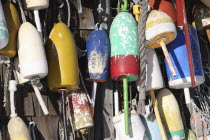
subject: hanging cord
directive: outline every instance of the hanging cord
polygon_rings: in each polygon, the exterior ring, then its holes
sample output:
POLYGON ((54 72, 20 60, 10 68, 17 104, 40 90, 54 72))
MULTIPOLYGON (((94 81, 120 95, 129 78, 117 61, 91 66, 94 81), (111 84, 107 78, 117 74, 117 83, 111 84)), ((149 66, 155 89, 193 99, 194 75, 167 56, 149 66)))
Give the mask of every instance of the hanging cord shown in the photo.
POLYGON ((102 0, 100 0, 98 6, 97 10, 98 12, 98 19, 99 26, 100 28, 100 24, 102 23, 102 16, 103 8, 101 7, 102 5, 102 0))
POLYGON ((17 0, 20 10, 21 14, 21 17, 23 22, 27 22, 26 19, 23 9, 22 4, 20 0, 17 0))
POLYGON ((68 15, 67 26, 70 27, 70 20, 71 16, 70 5, 69 0, 66 0, 67 5, 68 15))
POLYGON ((139 42, 140 61, 140 71, 139 75, 140 77, 138 81, 137 80, 137 85, 139 93, 139 97, 138 106, 137 110, 139 114, 145 114, 145 108, 146 90, 145 82, 146 80, 146 71, 147 49, 148 51, 146 44, 146 35, 145 37, 146 22, 148 14, 148 0, 140 0, 140 5, 142 10, 141 11, 140 18, 138 22, 138 26, 139 42))

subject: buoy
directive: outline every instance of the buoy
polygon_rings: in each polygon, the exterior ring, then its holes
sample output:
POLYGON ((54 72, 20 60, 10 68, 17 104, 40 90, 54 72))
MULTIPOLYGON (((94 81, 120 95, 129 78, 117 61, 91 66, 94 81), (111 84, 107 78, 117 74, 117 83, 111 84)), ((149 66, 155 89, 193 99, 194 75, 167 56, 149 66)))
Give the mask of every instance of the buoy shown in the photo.
POLYGON ((75 131, 82 129, 86 129, 92 127, 94 122, 93 123, 93 118, 91 113, 91 109, 88 100, 87 95, 84 90, 83 88, 79 87, 80 88, 76 90, 71 93, 68 98, 68 102, 69 102, 68 106, 68 110, 70 113, 70 119, 72 123, 72 127, 74 128, 74 132, 75 131))
POLYGON ((160 133, 162 137, 163 140, 167 140, 167 137, 164 130, 163 124, 162 124, 158 108, 158 104, 157 100, 155 96, 154 90, 158 89, 163 88, 163 81, 162 74, 160 70, 160 66, 159 65, 157 56, 154 49, 150 49, 149 47, 147 55, 147 69, 146 86, 146 90, 151 92, 150 93, 150 94, 154 110, 157 120, 159 128, 160 128, 160 133))
POLYGON ((18 13, 15 7, 12 3, 6 2, 7 3, 3 4, 3 8, 5 15, 5 17, 9 33, 9 41, 5 48, 1 49, 0 50, 0 54, 3 54, 11 58, 15 56, 16 55, 17 41, 18 29, 19 31, 20 23, 18 13))
MULTIPOLYGON (((178 34, 176 39, 174 41, 167 45, 168 51, 171 57, 172 62, 177 73, 177 75, 176 77, 172 77, 169 68, 169 67, 165 60, 165 62, 167 75, 169 86, 171 88, 178 89, 187 88, 191 87, 191 82, 189 65, 187 53, 186 45, 184 37, 184 33, 183 30, 180 30, 178 34)), ((191 26, 189 26, 189 32, 191 40, 190 42, 191 46, 192 55, 193 59, 194 73, 195 77, 195 81, 196 85, 199 85, 203 83, 205 79, 204 76, 202 65, 200 50, 200 48, 197 34, 196 30, 191 26)))
POLYGON ((169 139, 171 138, 174 139, 184 139, 185 137, 185 133, 183 124, 179 107, 177 102, 172 92, 169 90, 165 88, 166 89, 161 89, 158 94, 157 98, 158 102, 158 107, 160 114, 162 120, 164 125, 169 139))
MULTIPOLYGON (((28 79, 31 81, 35 79, 39 79, 44 77, 47 76, 48 72, 47 62, 44 48, 42 40, 38 32, 34 26, 30 23, 28 22, 26 22, 22 24, 19 30, 18 39, 18 47, 19 63, 20 71, 23 77, 23 78, 28 79)), ((45 115, 49 114, 48 110, 43 100, 40 92, 37 86, 32 83, 35 93, 42 109, 45 115)))
POLYGON ((49 4, 49 0, 35 0, 37 1, 31 0, 23 0, 24 5, 26 9, 30 10, 34 10, 33 13, 34 11, 34 16, 37 29, 41 36, 42 38, 42 32, 41 28, 42 29, 40 20, 39 15, 39 10, 48 8, 49 4))
POLYGON ((207 123, 203 121, 202 117, 200 112, 193 112, 190 119, 190 123, 192 130, 196 135, 198 139, 199 140, 207 140, 207 137, 210 138, 210 134, 207 126, 207 123))
POLYGON ((145 129, 140 117, 135 110, 133 110, 130 112, 129 127, 130 125, 129 130, 130 128, 129 133, 129 135, 126 135, 124 132, 125 128, 124 121, 125 118, 124 113, 120 114, 117 115, 113 117, 113 123, 117 134, 119 138, 119 140, 146 140, 147 138, 145 131, 145 129))
POLYGON ((109 72, 109 64, 110 50, 110 46, 109 39, 104 31, 100 25, 99 29, 97 26, 99 25, 96 25, 95 29, 90 35, 86 45, 87 52, 88 66, 88 75, 86 79, 94 82, 93 85, 91 100, 92 101, 91 106, 93 110, 92 112, 94 113, 94 109, 95 103, 96 94, 97 82, 104 82, 107 80, 109 72))
POLYGON ((49 36, 50 41, 47 50, 47 55, 49 64, 48 85, 50 89, 50 90, 55 91, 61 93, 62 111, 64 131, 64 139, 66 140, 68 139, 67 128, 66 107, 66 94, 70 91, 77 89, 79 84, 79 76, 78 67, 77 52, 75 43, 71 32, 67 26, 67 25, 61 22, 55 24, 49 36))
POLYGON ((123 86, 124 92, 123 94, 124 100, 125 130, 126 135, 129 135, 129 124, 128 119, 129 121, 128 104, 128 82, 132 81, 136 81, 138 79, 139 71, 139 61, 138 40, 138 32, 137 25, 135 20, 131 14, 127 12, 127 0, 123 0, 125 5, 121 5, 121 11, 114 19, 111 25, 110 32, 111 51, 110 66, 111 76, 113 80, 119 81, 123 80, 123 86))
POLYGON ((9 39, 9 35, 6 22, 4 14, 2 4, 2 0, 0 3, 0 49, 3 49, 8 43, 9 39))
MULTIPOLYGON (((149 115, 150 115, 149 106, 150 105, 146 105, 146 114, 143 116, 141 116, 141 119, 143 123, 146 130, 146 134, 148 138, 148 140, 162 140, 161 133, 160 129, 159 128, 157 119, 155 117, 155 120, 150 120, 149 115)), ((167 138, 165 139, 167 140, 167 138)))
POLYGON ((153 10, 149 15, 147 19, 146 26, 146 32, 147 46, 150 48, 157 48, 161 46, 162 49, 168 64, 169 64, 172 75, 173 76, 175 77, 176 76, 176 72, 171 61, 166 47, 165 44, 167 44, 174 40, 176 38, 176 34, 177 34, 175 25, 173 22, 173 21, 170 16, 163 12, 155 10, 153 10))
POLYGON ((206 5, 206 6, 210 8, 210 1, 208 0, 201 0, 202 3, 206 5))
POLYGON ((185 131, 185 140, 197 140, 196 135, 191 131, 193 130, 187 129, 185 131))
POLYGON ((177 21, 176 18, 176 11, 174 6, 171 2, 164 0, 151 0, 149 1, 149 5, 153 10, 157 10, 165 13, 171 17, 174 23, 178 22, 177 21))
POLYGON ((206 30, 206 33, 209 41, 210 43, 210 8, 205 6, 205 5, 200 2, 194 5, 194 15, 196 30, 199 30, 197 31, 204 29, 206 30))
POLYGON ((10 80, 9 83, 10 98, 10 102, 11 114, 10 116, 11 118, 8 124, 8 129, 10 140, 31 140, 31 137, 29 131, 27 127, 21 118, 17 116, 17 115, 15 111, 14 98, 14 94, 17 89, 16 88, 16 84, 17 84, 15 80, 10 80))

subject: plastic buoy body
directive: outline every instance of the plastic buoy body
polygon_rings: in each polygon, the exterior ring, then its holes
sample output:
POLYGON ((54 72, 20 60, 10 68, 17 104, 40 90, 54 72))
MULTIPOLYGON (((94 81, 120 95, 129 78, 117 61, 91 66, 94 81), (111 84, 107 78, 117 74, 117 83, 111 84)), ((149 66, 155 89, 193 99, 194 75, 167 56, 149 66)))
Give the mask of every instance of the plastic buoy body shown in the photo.
POLYGON ((34 26, 30 23, 28 22, 26 22, 22 24, 19 30, 18 39, 18 49, 19 61, 20 69, 21 73, 25 79, 31 79, 36 76, 40 77, 41 78, 45 77, 48 73, 48 67, 45 52, 43 43, 41 38, 38 32, 34 26))
POLYGON ((166 89, 161 89, 158 94, 157 99, 158 103, 158 107, 160 114, 162 120, 164 125, 167 132, 168 138, 171 138, 175 139, 177 138, 181 139, 185 138, 185 133, 183 124, 179 107, 177 102, 173 94, 170 90, 166 89))
POLYGON ((154 90, 159 89, 163 87, 163 80, 162 75, 159 64, 158 59, 156 53, 154 49, 149 48, 147 54, 147 72, 146 85, 146 89, 147 91, 152 90, 154 90))
POLYGON ((4 14, 2 5, 2 1, 0 1, 0 49, 4 48, 8 43, 9 39, 9 36, 6 22, 4 14))
POLYGON ((11 58, 15 56, 16 55, 17 43, 17 38, 18 32, 20 25, 20 23, 18 13, 14 5, 8 2, 7 2, 3 5, 3 9, 5 14, 5 18, 6 20, 7 26, 9 33, 9 41, 5 48, 4 48, 0 50, 0 54, 4 54, 11 58))
POLYGON ((139 69, 139 61, 138 40, 138 31, 136 22, 132 15, 127 12, 122 12, 117 15, 112 23, 110 30, 111 53, 110 63, 111 72, 111 76, 113 80, 119 80, 124 77, 128 77, 128 81, 135 81, 138 79, 139 69))
POLYGON ((100 29, 95 29, 91 34, 88 40, 86 45, 88 61, 88 73, 87 80, 93 81, 102 82, 106 81, 109 73, 109 64, 110 50, 110 46, 109 39, 106 34, 104 30, 100 29))
POLYGON ((8 129, 10 140, 31 140, 31 137, 28 129, 26 125, 20 117, 15 117, 11 118, 8 124, 8 129))
POLYGON ((149 15, 147 19, 146 26, 146 32, 147 46, 150 48, 156 48, 160 47, 160 40, 163 40, 166 45, 175 39, 177 34, 175 25, 173 22, 173 21, 170 16, 169 16, 165 13, 160 11, 154 10, 149 14, 149 15))
POLYGON ((203 3, 210 8, 210 1, 208 0, 201 0, 202 4, 203 3))
POLYGON ((80 129, 88 128, 93 126, 93 120, 90 107, 89 104, 86 93, 85 92, 82 88, 80 88, 72 92, 70 97, 69 98, 69 106, 71 119, 73 123, 73 127, 75 131, 79 130, 80 129))
POLYGON ((149 5, 152 9, 161 11, 165 13, 170 16, 173 20, 173 21, 175 24, 177 20, 176 19, 176 11, 174 6, 171 2, 164 0, 157 1, 153 0, 150 0, 149 3, 149 5))
POLYGON ((157 120, 156 119, 154 120, 149 120, 148 117, 149 114, 145 114, 144 116, 141 116, 141 118, 145 128, 146 128, 146 134, 148 138, 148 140, 162 140, 160 129, 159 129, 157 120))
POLYGON ((205 140, 210 136, 209 133, 210 133, 207 126, 207 123, 203 121, 201 114, 198 112, 193 112, 190 119, 190 123, 192 130, 196 135, 198 138, 199 140, 199 138, 203 138, 205 140))
MULTIPOLYGON (((167 74, 169 85, 172 88, 178 89, 191 87, 191 82, 189 65, 185 40, 183 30, 181 30, 178 34, 177 38, 174 41, 167 45, 167 46, 172 62, 177 73, 177 75, 176 77, 172 77, 167 63, 165 62, 167 74)), ((191 26, 189 26, 189 28, 190 32, 189 32, 191 40, 190 41, 192 54, 193 60, 194 69, 195 81, 196 85, 198 85, 202 84, 205 80, 203 72, 199 43, 196 30, 191 26)))
POLYGON ((113 122, 116 132, 119 137, 119 140, 143 140, 147 139, 146 133, 145 132, 145 128, 142 122, 140 117, 135 110, 132 110, 130 113, 130 117, 129 121, 130 125, 129 124, 130 128, 130 132, 129 130, 130 133, 127 137, 124 132, 125 128, 124 123, 124 114, 120 114, 113 117, 113 122))
POLYGON ((49 4, 49 0, 23 0, 24 6, 26 9, 33 10, 45 9, 48 8, 49 4))
POLYGON ((78 88, 79 80, 78 64, 77 55, 76 45, 75 44, 74 39, 71 32, 67 26, 63 23, 57 23, 53 28, 51 32, 49 37, 50 39, 47 50, 48 63, 49 65, 48 83, 50 90, 57 91, 61 88, 65 88, 69 90, 74 90, 78 88))

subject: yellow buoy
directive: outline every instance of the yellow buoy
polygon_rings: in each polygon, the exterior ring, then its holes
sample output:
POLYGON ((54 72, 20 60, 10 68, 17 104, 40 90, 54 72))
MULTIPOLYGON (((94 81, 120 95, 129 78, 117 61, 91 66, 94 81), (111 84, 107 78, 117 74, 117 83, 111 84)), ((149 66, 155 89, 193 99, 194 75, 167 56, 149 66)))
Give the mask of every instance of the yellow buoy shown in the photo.
POLYGON ((184 139, 185 137, 185 133, 183 124, 179 107, 177 102, 172 92, 169 90, 165 88, 166 89, 161 89, 158 94, 157 98, 158 102, 158 107, 160 114, 162 120, 167 132, 168 138, 177 139, 184 139))
POLYGON ((7 26, 9 33, 9 41, 5 48, 4 48, 0 50, 0 54, 4 54, 11 58, 15 56, 16 54, 17 42, 17 38, 18 30, 20 26, 20 23, 18 13, 14 5, 8 2, 6 2, 3 6, 4 14, 5 12, 5 17, 7 25, 7 26))
POLYGON ((71 32, 68 27, 64 23, 60 22, 55 25, 52 30, 49 37, 50 39, 47 51, 48 64, 49 66, 48 83, 50 90, 54 91, 58 91, 62 88, 64 88, 70 91, 78 88, 79 80, 78 66, 77 55, 76 46, 71 32))

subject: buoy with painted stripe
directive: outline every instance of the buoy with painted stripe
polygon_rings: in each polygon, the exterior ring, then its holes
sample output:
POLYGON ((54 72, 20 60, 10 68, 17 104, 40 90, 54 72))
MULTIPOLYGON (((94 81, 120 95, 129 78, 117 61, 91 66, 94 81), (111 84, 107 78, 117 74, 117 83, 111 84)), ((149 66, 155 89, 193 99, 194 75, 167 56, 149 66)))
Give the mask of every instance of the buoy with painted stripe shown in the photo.
POLYGON ((138 39, 138 32, 137 25, 135 20, 131 14, 127 12, 127 0, 123 0, 125 5, 121 5, 121 11, 114 19, 111 25, 110 32, 111 54, 110 62, 111 78, 116 81, 123 81, 123 87, 124 91, 123 95, 124 99, 124 103, 125 127, 126 135, 129 135, 129 124, 128 119, 129 121, 128 104, 128 82, 132 81, 136 81, 138 79, 139 71, 139 60, 138 39))
POLYGON ((149 5, 153 10, 157 10, 165 13, 170 16, 173 20, 174 24, 175 23, 177 22, 176 17, 176 11, 174 5, 170 2, 166 0, 151 0, 149 1, 149 5))
POLYGON ((183 124, 179 107, 177 102, 176 99, 171 91, 165 88, 160 90, 157 96, 158 106, 158 107, 160 114, 162 120, 166 130, 168 138, 171 139, 184 139, 185 137, 185 133, 183 124))
POLYGON ((11 114, 10 116, 11 118, 8 124, 8 129, 10 140, 31 140, 30 132, 29 131, 26 125, 23 120, 19 117, 18 117, 16 112, 15 111, 15 106, 14 97, 15 97, 14 95, 16 90, 17 90, 16 86, 17 82, 14 80, 10 80, 9 83, 10 98, 10 102, 11 114))
MULTIPOLYGON (((23 78, 28 79, 31 81, 35 79, 38 79, 46 77, 48 73, 48 69, 46 57, 43 43, 41 38, 38 32, 34 26, 30 23, 28 22, 26 22, 22 24, 19 30, 18 37, 18 47, 19 63, 20 71, 23 77, 23 78)), ((35 93, 42 109, 45 115, 49 114, 48 110, 44 102, 40 92, 37 86, 33 84, 32 85, 35 91, 35 93)))
POLYGON ((34 14, 35 21, 37 29, 41 36, 42 38, 42 32, 41 28, 42 30, 39 14, 39 10, 48 8, 49 6, 49 0, 23 0, 24 6, 25 8, 29 10, 33 10, 34 14))
POLYGON ((96 97, 97 82, 104 82, 107 80, 109 71, 109 66, 110 50, 110 46, 109 39, 106 34, 106 32, 102 29, 101 25, 99 28, 98 25, 99 24, 96 24, 95 29, 91 34, 87 42, 86 47, 87 51, 88 67, 88 75, 86 79, 86 80, 93 81, 93 86, 91 98, 92 103, 91 104, 92 110, 94 114, 95 99, 96 97))
POLYGON ((0 49, 3 49, 8 43, 9 39, 9 35, 6 22, 4 13, 2 5, 2 1, 0 1, 0 49))
POLYGON ((129 130, 130 128, 129 133, 130 131, 129 135, 126 135, 124 132, 125 128, 124 121, 125 117, 124 119, 124 113, 119 114, 113 117, 113 122, 117 135, 119 139, 120 140, 146 140, 148 139, 145 132, 146 131, 144 126, 139 115, 138 114, 135 110, 133 110, 130 112, 129 127, 130 125, 129 130))
MULTIPOLYGON (((165 60, 165 62, 167 75, 169 86, 171 88, 178 89, 187 88, 191 87, 191 82, 189 64, 187 55, 186 42, 185 44, 184 31, 182 30, 180 30, 178 34, 176 39, 174 41, 167 45, 168 50, 171 57, 172 62, 177 73, 177 75, 176 77, 172 77, 171 74, 171 72, 168 65, 165 60)), ((195 81, 196 85, 198 85, 202 84, 205 80, 203 71, 201 58, 200 49, 197 33, 195 29, 191 26, 189 26, 189 32, 191 40, 190 41, 192 54, 193 60, 194 69, 195 81)))
POLYGON ((160 132, 161 135, 163 140, 167 140, 167 137, 165 133, 163 125, 161 121, 160 115, 159 113, 157 100, 155 96, 154 90, 158 89, 163 88, 163 80, 162 75, 159 64, 158 59, 156 53, 154 49, 149 48, 148 50, 147 57, 147 69, 146 86, 146 90, 151 92, 150 93, 150 94, 152 102, 154 109, 154 110, 158 124, 160 132))
POLYGON ((209 41, 210 43, 210 8, 205 6, 205 5, 200 2, 196 4, 195 3, 193 10, 194 8, 193 14, 194 12, 194 16, 195 22, 196 30, 199 30, 197 31, 204 29, 206 30, 206 33, 209 41))
POLYGON ((75 42, 72 34, 67 25, 59 21, 59 23, 55 24, 49 36, 49 39, 47 51, 47 56, 49 64, 48 85, 50 90, 61 93, 62 111, 63 122, 64 130, 64 140, 68 139, 67 127, 66 108, 66 94, 73 90, 78 89, 79 83, 79 74, 78 67, 77 52, 75 42))
POLYGON ((150 48, 156 48, 161 47, 162 49, 168 64, 169 64, 171 72, 172 72, 172 76, 176 77, 176 72, 171 61, 166 47, 165 44, 167 44, 174 40, 176 38, 176 34, 177 34, 175 25, 173 22, 173 21, 170 16, 163 12, 155 10, 153 10, 149 15, 147 19, 146 26, 146 34, 147 46, 150 48))
POLYGON ((17 43, 17 38, 18 32, 20 25, 20 23, 18 13, 15 7, 12 3, 6 2, 7 3, 3 4, 3 8, 5 15, 5 17, 9 33, 9 41, 5 48, 1 49, 0 50, 0 54, 6 55, 7 56, 11 58, 15 56, 16 55, 17 43))
POLYGON ((72 123, 72 128, 73 126, 74 131, 77 131, 81 129, 86 129, 92 127, 94 122, 93 121, 93 117, 91 113, 91 109, 88 100, 87 95, 84 90, 83 88, 79 87, 80 88, 72 92, 71 93, 68 97, 68 108, 67 106, 68 111, 70 114, 70 116, 69 116, 72 123))

